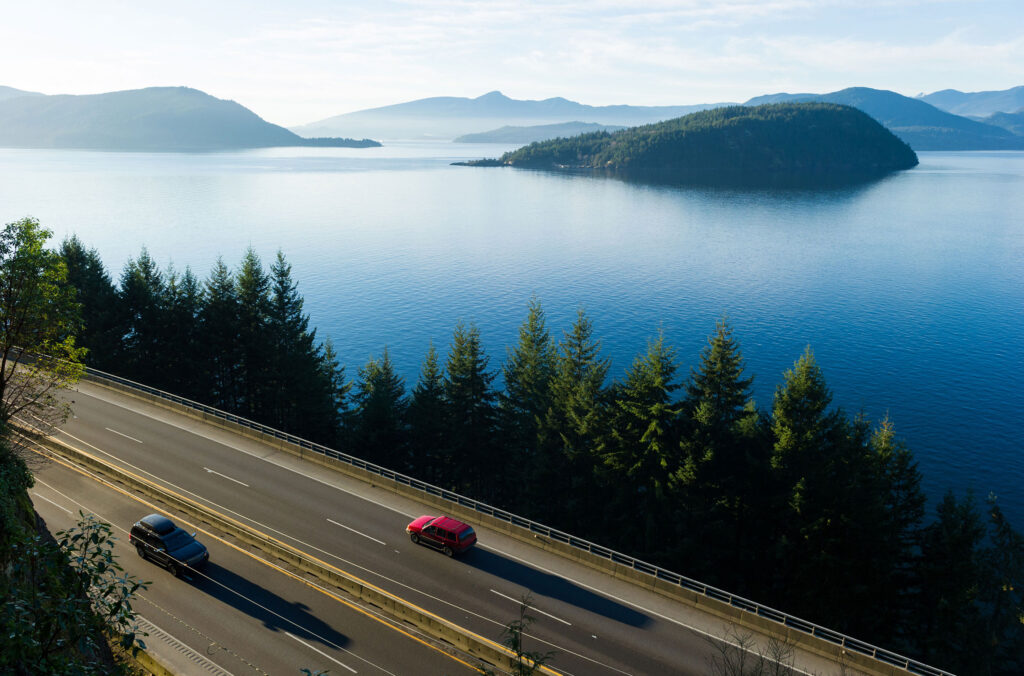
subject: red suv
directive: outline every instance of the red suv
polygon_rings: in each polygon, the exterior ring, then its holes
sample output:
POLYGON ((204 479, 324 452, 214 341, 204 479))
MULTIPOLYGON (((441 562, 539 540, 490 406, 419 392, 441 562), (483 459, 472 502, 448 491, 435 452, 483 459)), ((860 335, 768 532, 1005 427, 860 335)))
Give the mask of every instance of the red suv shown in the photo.
POLYGON ((406 531, 410 536, 412 542, 425 544, 441 551, 449 557, 456 553, 462 554, 478 541, 476 535, 471 526, 446 516, 429 516, 425 515, 416 519, 406 527, 406 531))

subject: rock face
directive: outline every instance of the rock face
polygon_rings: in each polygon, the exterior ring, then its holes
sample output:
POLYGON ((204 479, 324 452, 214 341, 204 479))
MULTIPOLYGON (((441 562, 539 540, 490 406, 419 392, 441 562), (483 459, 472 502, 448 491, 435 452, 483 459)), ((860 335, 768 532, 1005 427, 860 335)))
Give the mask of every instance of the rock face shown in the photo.
POLYGON ((609 133, 601 132, 533 144, 505 154, 499 162, 510 166, 552 169, 613 171, 648 175, 655 173, 713 177, 781 175, 879 175, 916 166, 918 157, 910 147, 865 113, 849 106, 823 103, 793 103, 751 107, 736 106, 700 112, 664 122, 609 133))
POLYGON ((198 90, 182 87, 160 87, 81 96, 67 95, 49 96, 7 92, 0 100, 0 146, 31 148, 73 148, 107 150, 201 151, 284 146, 335 145, 380 145, 370 141, 352 141, 348 139, 305 139, 282 127, 269 123, 236 102, 218 99, 198 90))

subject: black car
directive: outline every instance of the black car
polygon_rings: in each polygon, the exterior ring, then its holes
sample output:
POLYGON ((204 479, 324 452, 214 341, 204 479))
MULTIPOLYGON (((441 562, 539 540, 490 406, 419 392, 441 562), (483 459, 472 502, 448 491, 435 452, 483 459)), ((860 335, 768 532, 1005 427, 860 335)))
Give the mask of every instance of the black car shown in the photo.
POLYGON ((195 540, 195 532, 190 534, 178 527, 167 517, 157 514, 151 514, 141 519, 132 526, 129 536, 129 542, 135 546, 140 557, 152 560, 168 568, 177 577, 187 568, 195 568, 206 562, 209 557, 207 547, 195 540))

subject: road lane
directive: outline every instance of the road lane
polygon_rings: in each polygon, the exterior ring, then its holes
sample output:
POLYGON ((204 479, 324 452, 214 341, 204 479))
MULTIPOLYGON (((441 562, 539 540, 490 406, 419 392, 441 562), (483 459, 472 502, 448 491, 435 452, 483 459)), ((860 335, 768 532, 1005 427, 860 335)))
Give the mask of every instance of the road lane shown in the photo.
MULTIPOLYGON (((345 673, 378 674, 473 674, 475 670, 408 635, 407 627, 390 628, 367 612, 355 610, 337 594, 281 569, 275 562, 265 563, 244 550, 216 538, 214 533, 200 532, 198 538, 210 549, 211 559, 207 567, 176 578, 160 566, 141 560, 127 542, 127 528, 139 517, 154 510, 145 500, 116 491, 57 462, 33 461, 36 481, 29 495, 52 531, 68 527, 78 520, 78 510, 95 514, 115 527, 115 551, 126 571, 151 582, 136 604, 136 609, 149 621, 227 673, 298 674, 301 667, 339 672, 343 663, 345 673)), ((178 514, 171 517, 186 530, 199 530, 178 514)), ((153 647, 169 645, 157 638, 153 647)))
MULTIPOLYGON (((491 588, 515 599, 531 592, 534 605, 545 610, 531 630, 537 649, 558 651, 553 665, 569 673, 707 673, 707 659, 715 653, 707 638, 727 634, 729 627, 690 608, 483 529, 479 547, 457 562, 405 540, 403 528, 411 518, 429 511, 410 501, 277 452, 265 446, 85 382, 74 396, 76 418, 68 423, 62 440, 77 446, 88 445, 167 482, 280 537, 413 602, 495 640, 516 609, 490 592, 491 588), (203 468, 218 468, 246 487, 224 481, 203 468), (358 534, 328 524, 328 520, 358 527, 358 534), (366 540, 366 533, 388 543, 387 548, 366 540), (126 440, 126 434, 143 443, 126 440)), ((836 665, 802 654, 797 657, 806 672, 831 673, 836 665)))

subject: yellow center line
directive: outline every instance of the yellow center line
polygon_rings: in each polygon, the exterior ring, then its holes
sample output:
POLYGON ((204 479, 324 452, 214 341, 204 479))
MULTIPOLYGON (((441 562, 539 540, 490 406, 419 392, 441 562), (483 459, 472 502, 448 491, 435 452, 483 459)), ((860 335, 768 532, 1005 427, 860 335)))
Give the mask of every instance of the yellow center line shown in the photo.
MULTIPOLYGON (((64 459, 48 454, 30 446, 30 450, 95 481, 158 512, 177 518, 184 523, 225 545, 267 566, 284 574, 370 618, 415 641, 452 659, 480 673, 484 673, 478 667, 455 656, 353 603, 307 580, 301 576, 278 566, 224 539, 213 533, 121 488, 104 479, 93 474, 64 459)), ((141 481, 138 476, 119 468, 122 471, 141 481)), ((99 460, 76 448, 74 450, 94 459, 99 460)), ((214 510, 209 510, 227 520, 235 521, 220 515, 214 510)), ((173 494, 169 489, 159 488, 173 494)), ((345 573, 339 569, 334 568, 339 572, 345 573)), ((186 499, 174 494, 181 499, 186 499)))

